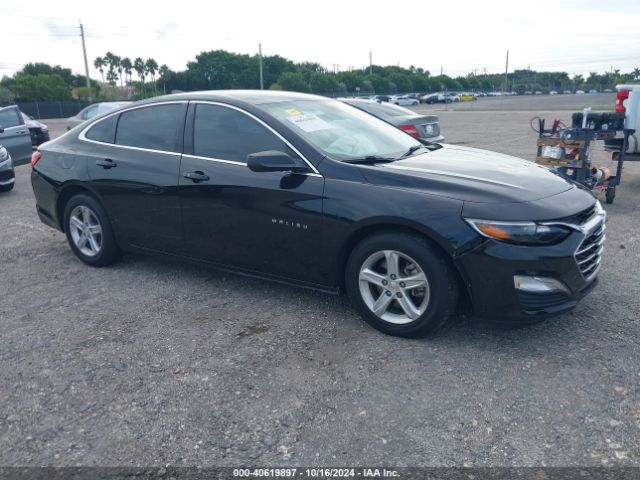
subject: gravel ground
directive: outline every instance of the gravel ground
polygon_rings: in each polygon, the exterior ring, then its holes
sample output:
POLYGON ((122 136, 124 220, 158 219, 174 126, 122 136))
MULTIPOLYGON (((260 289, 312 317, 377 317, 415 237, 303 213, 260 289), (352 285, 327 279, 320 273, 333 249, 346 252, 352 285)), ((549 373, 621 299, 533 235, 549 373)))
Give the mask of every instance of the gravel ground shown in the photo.
MULTIPOLYGON (((636 268, 640 257, 640 164, 628 164, 615 204, 609 206, 608 237, 599 287, 571 313, 528 328, 496 330, 472 318, 457 318, 435 337, 418 341, 388 337, 366 326, 345 299, 140 256, 128 256, 112 268, 90 269, 73 256, 63 235, 41 224, 36 215, 27 166, 18 167, 16 189, 0 196, 0 282, 5 292, 0 308, 0 465, 111 465, 257 465, 532 466, 640 465, 640 284, 636 268)), ((447 141, 533 158, 535 138, 528 121, 536 112, 438 112, 447 141)), ((538 112, 567 120, 569 112, 538 112)), ((64 122, 48 121, 53 134, 64 122)))

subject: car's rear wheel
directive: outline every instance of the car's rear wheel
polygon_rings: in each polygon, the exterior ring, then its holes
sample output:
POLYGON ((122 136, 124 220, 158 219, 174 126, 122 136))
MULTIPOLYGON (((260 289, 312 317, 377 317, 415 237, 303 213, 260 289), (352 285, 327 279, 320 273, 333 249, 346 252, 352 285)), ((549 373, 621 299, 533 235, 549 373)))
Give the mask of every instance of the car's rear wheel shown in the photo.
POLYGON ((85 263, 89 265, 99 267, 112 264, 120 257, 121 253, 116 243, 110 223, 104 209, 96 199, 87 194, 78 194, 71 198, 65 207, 64 218, 64 225, 67 238, 73 252, 85 263))
POLYGON ((348 294, 367 322, 375 328, 387 334, 409 337, 419 337, 427 335, 442 326, 453 313, 457 302, 458 292, 455 275, 448 263, 439 251, 427 240, 417 235, 401 232, 388 232, 369 237, 356 246, 350 257, 346 269, 346 283, 348 294))

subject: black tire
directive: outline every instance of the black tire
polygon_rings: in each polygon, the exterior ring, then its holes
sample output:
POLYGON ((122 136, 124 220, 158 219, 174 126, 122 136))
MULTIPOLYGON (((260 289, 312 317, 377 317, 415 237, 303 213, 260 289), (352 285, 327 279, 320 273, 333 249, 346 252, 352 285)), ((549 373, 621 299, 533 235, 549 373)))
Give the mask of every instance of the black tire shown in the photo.
POLYGON ((608 187, 606 190, 605 195, 605 199, 607 204, 613 204, 615 198, 616 192, 616 188, 614 187, 608 187))
POLYGON ((64 210, 64 228, 70 247, 77 257, 85 263, 94 267, 101 267, 110 265, 117 261, 121 256, 121 252, 117 245, 110 222, 101 204, 92 196, 85 193, 74 195, 67 203, 64 210), (96 255, 90 256, 83 253, 72 238, 72 229, 70 225, 71 213, 78 207, 87 207, 92 212, 99 222, 101 229, 101 247, 96 255))
POLYGON ((345 282, 348 295, 367 323, 386 334, 405 337, 423 337, 438 330, 454 314, 459 295, 456 275, 449 263, 440 251, 428 240, 416 234, 390 231, 374 235, 363 240, 353 250, 346 265, 345 282), (386 250, 393 250, 409 257, 416 262, 428 280, 429 298, 426 304, 426 310, 416 319, 404 324, 391 323, 382 319, 367 306, 360 289, 360 271, 365 262, 377 253, 386 250))
POLYGON ((15 185, 15 181, 7 185, 4 185, 0 186, 0 192, 7 192, 11 191, 14 187, 15 185))

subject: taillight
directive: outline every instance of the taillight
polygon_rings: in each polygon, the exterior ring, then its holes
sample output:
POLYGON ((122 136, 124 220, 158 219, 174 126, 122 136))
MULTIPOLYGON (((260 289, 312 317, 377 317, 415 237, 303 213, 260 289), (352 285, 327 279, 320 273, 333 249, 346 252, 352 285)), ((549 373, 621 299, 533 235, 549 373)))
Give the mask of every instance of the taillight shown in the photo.
POLYGON ((630 91, 628 90, 621 90, 617 92, 616 103, 616 112, 622 113, 626 112, 625 111, 624 101, 628 99, 630 91))
POLYGON ((34 151, 31 157, 31 165, 33 169, 38 162, 41 159, 42 155, 40 151, 34 151))
POLYGON ((411 135, 417 138, 421 137, 415 125, 400 125, 399 128, 411 135))

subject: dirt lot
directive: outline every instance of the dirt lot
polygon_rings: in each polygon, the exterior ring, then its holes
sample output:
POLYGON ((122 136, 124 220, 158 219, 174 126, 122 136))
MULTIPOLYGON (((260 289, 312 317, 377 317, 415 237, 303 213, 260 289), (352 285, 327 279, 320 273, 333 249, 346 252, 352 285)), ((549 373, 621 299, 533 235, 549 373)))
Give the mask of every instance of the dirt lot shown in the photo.
MULTIPOLYGON (((42 225, 37 219, 27 166, 19 167, 15 191, 0 196, 0 282, 5 292, 0 308, 0 465, 314 465, 464 465, 497 466, 638 465, 640 461, 640 285, 637 268, 640 257, 640 164, 629 164, 615 204, 609 207, 608 241, 598 288, 571 313, 528 328, 496 330, 471 318, 458 318, 435 338, 420 340, 393 339, 368 328, 348 305, 346 299, 133 255, 109 269, 92 269, 82 264, 68 249, 64 236, 42 225)), ((443 131, 449 141, 532 158, 535 140, 528 119, 538 113, 567 120, 570 112, 524 112, 439 111, 443 131)))

